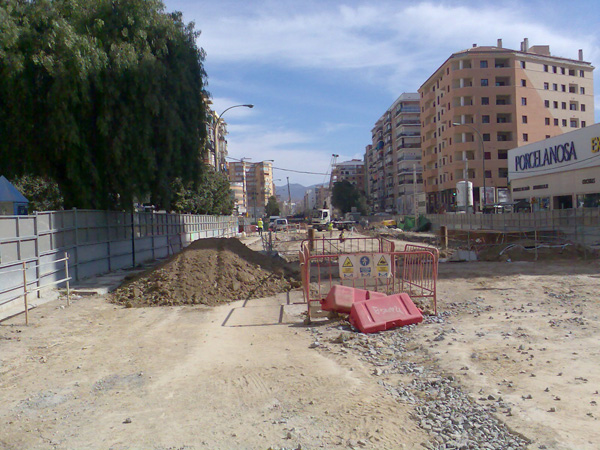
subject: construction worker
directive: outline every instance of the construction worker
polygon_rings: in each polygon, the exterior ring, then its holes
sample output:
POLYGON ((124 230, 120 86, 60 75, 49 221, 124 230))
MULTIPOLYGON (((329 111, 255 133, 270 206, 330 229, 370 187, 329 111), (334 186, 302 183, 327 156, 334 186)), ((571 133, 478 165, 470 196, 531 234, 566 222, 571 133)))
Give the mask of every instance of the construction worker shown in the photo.
POLYGON ((258 218, 257 225, 257 229, 260 236, 262 236, 263 228, 263 222, 262 218, 258 218))
POLYGON ((330 238, 332 238, 333 230, 333 224, 330 220, 330 223, 329 221, 327 225, 327 229, 329 232, 330 238))

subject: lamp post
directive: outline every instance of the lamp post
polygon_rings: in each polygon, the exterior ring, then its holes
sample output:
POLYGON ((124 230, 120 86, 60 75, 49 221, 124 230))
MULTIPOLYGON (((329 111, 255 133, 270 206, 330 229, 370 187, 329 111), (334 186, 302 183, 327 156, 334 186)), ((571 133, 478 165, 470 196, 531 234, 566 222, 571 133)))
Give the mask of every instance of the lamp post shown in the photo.
POLYGON ((219 165, 218 161, 217 161, 219 153, 218 149, 219 137, 219 128, 222 117, 228 110, 235 108, 242 107, 252 108, 255 106, 252 104, 242 104, 231 106, 225 109, 217 118, 214 129, 215 151, 215 167, 217 171, 221 171, 219 165))
MULTIPOLYGON (((480 199, 482 212, 485 210, 486 202, 486 184, 485 161, 485 153, 483 139, 481 133, 474 126, 464 123, 453 123, 454 126, 465 126, 475 131, 478 136, 480 143, 481 147, 482 159, 483 183, 483 200, 480 199)), ((466 169, 467 173, 465 177, 467 181, 468 173, 468 158, 466 158, 466 169)), ((468 183, 464 188, 466 188, 466 192, 468 192, 468 183)))

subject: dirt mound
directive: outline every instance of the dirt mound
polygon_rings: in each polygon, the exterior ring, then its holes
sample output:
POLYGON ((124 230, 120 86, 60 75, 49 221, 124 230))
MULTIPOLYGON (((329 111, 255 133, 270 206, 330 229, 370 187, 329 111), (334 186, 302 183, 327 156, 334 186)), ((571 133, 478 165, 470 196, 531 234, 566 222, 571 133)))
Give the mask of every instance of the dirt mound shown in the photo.
POLYGON ((197 240, 181 252, 158 266, 128 281, 114 292, 111 297, 112 301, 129 307, 146 306, 163 306, 193 304, 213 305, 224 302, 242 299, 259 298, 290 290, 300 284, 286 269, 283 261, 279 262, 263 254, 251 250, 235 238, 213 238, 197 240))
POLYGON ((561 245, 547 244, 526 240, 518 242, 501 244, 490 246, 478 252, 478 259, 484 261, 525 261, 548 260, 572 260, 598 257, 597 252, 591 249, 578 244, 567 244, 561 245))

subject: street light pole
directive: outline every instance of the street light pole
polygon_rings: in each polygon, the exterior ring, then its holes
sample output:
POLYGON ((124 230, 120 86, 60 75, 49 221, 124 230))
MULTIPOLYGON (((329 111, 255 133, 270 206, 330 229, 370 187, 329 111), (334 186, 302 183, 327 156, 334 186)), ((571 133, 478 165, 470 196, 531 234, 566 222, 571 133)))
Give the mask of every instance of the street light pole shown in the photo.
MULTIPOLYGON (((454 126, 465 126, 475 131, 478 136, 481 147, 482 159, 483 183, 483 199, 480 199, 482 213, 485 209, 486 203, 486 184, 485 161, 485 155, 484 144, 482 136, 480 132, 474 126, 464 123, 453 123, 454 126)), ((466 180, 468 176, 468 158, 466 158, 466 168, 467 174, 465 177, 466 180)))
POLYGON ((219 132, 218 132, 221 120, 223 115, 229 110, 234 108, 243 107, 252 108, 255 106, 252 104, 239 104, 241 105, 236 105, 226 108, 217 118, 214 129, 215 151, 215 167, 217 172, 221 171, 217 160, 219 153, 218 149, 219 139, 219 132))

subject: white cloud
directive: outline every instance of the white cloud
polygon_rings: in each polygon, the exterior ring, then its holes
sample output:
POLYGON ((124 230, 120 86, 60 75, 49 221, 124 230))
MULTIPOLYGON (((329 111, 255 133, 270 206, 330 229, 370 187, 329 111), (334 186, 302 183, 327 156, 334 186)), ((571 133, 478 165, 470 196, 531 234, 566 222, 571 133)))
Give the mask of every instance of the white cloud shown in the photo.
POLYGON ((220 19, 198 25, 204 31, 199 42, 207 51, 209 60, 217 62, 232 62, 259 63, 296 68, 317 68, 327 70, 350 71, 373 82, 383 82, 396 92, 398 85, 407 84, 416 87, 452 53, 470 47, 473 42, 482 45, 496 45, 496 38, 503 38, 505 47, 518 49, 521 40, 527 36, 531 45, 549 45, 554 55, 576 59, 578 48, 583 48, 590 57, 600 57, 600 49, 598 38, 577 28, 564 29, 559 33, 553 28, 544 24, 539 16, 525 17, 526 11, 513 3, 505 6, 475 7, 454 6, 429 2, 402 4, 398 2, 382 2, 370 5, 360 3, 354 6, 326 2, 294 11, 289 2, 282 2, 283 6, 275 8, 258 8, 261 13, 249 14, 246 9, 238 15, 232 10, 220 19))

